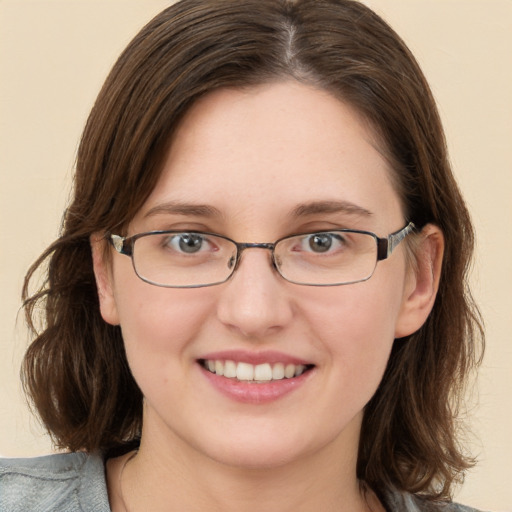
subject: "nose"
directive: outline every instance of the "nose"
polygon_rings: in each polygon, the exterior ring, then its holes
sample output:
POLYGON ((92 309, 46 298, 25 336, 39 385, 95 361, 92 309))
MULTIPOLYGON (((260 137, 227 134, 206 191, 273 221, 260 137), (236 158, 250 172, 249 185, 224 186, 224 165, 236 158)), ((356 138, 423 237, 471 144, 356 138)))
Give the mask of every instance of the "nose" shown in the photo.
POLYGON ((225 284, 221 285, 220 296, 217 308, 217 314, 220 321, 232 330, 236 331, 244 337, 259 340, 277 332, 286 327, 293 317, 293 306, 291 295, 290 286, 277 272, 272 265, 270 252, 262 248, 252 248, 243 252, 238 267, 233 275, 225 284))

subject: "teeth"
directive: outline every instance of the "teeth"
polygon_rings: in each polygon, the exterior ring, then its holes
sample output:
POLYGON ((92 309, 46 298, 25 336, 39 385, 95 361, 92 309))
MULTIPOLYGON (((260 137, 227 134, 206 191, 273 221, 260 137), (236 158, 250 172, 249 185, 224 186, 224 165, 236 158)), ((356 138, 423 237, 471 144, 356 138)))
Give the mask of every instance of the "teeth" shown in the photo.
POLYGON ((202 365, 212 373, 229 378, 235 378, 241 381, 266 382, 277 380, 287 379, 300 376, 308 368, 304 365, 299 365, 278 363, 272 364, 266 363, 255 365, 243 362, 236 363, 231 360, 221 361, 223 360, 205 360, 202 365))
POLYGON ((279 380, 283 379, 285 375, 285 371, 284 364, 282 363, 278 363, 273 366, 272 371, 272 378, 275 380, 279 380))
POLYGON ((222 361, 217 361, 219 360, 215 361, 215 373, 218 375, 223 376, 224 374, 224 365, 222 361))
POLYGON ((285 377, 287 378, 291 378, 295 376, 295 365, 291 364, 287 364, 284 370, 285 377))
POLYGON ((254 366, 250 364, 241 362, 237 364, 236 372, 236 376, 238 380, 249 381, 254 380, 254 366))
POLYGON ((305 371, 306 367, 303 365, 298 365, 295 370, 294 375, 295 377, 299 376, 305 371))
POLYGON ((254 380, 261 381, 268 381, 272 380, 273 374, 270 364, 266 363, 264 364, 256 365, 254 369, 254 380))
POLYGON ((224 365, 224 371, 223 375, 229 378, 233 378, 237 377, 237 365, 232 361, 226 361, 224 365))

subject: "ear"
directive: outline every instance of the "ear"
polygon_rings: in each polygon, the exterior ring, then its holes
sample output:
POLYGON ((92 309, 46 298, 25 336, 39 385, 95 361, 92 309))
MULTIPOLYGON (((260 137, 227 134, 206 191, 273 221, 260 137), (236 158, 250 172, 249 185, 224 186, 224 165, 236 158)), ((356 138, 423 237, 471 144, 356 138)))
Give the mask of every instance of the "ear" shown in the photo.
POLYGON ((409 274, 406 279, 401 307, 395 327, 395 339, 410 335, 419 329, 425 322, 433 307, 439 286, 444 248, 444 237, 440 228, 432 224, 428 224, 424 227, 419 235, 419 240, 413 256, 416 260, 410 265, 409 274))
POLYGON ((90 236, 90 242, 93 262, 93 266, 100 304, 100 311, 103 318, 107 323, 114 325, 119 325, 119 318, 113 288, 113 280, 111 264, 108 260, 105 244, 107 243, 102 235, 98 233, 95 233, 90 236))

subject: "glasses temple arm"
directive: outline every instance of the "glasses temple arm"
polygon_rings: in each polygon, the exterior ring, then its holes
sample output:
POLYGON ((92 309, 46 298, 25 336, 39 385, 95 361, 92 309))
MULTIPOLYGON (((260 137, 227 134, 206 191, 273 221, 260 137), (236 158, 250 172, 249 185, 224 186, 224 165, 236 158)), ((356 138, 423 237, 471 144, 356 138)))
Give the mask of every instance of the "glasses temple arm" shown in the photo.
POLYGON ((129 243, 127 238, 118 235, 112 234, 108 234, 107 239, 118 253, 130 256, 132 256, 132 245, 129 243))
POLYGON ((415 226, 413 222, 409 222, 405 227, 398 231, 389 235, 387 238, 377 238, 378 254, 378 260, 383 260, 389 257, 393 251, 405 238, 405 237, 415 229, 415 226))

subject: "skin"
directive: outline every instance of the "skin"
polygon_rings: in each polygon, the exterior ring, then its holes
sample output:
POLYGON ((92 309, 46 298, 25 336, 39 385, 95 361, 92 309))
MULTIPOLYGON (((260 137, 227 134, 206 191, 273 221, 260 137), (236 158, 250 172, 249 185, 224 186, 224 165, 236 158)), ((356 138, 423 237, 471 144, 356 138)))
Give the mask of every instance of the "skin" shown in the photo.
MULTIPOLYGON (((145 397, 141 450, 120 472, 127 457, 109 460, 107 471, 112 510, 168 510, 199 510, 342 511, 383 510, 373 493, 362 497, 356 476, 357 451, 363 410, 382 378, 394 339, 417 331, 430 312, 437 289, 443 245, 442 235, 435 226, 427 226, 419 237, 416 266, 408 265, 402 243, 389 259, 380 262, 370 280, 352 285, 319 288, 289 284, 272 269, 267 250, 246 250, 238 270, 227 283, 207 288, 187 289, 158 288, 137 278, 128 257, 114 253, 110 263, 104 260, 100 243, 92 243, 102 314, 108 323, 121 325, 130 367, 145 397), (223 395, 209 383, 196 360, 208 353, 230 349, 256 353, 271 349, 315 364, 303 384, 287 395, 265 404, 240 403, 223 395)), ((174 139, 157 186, 129 227, 128 235, 155 229, 192 229, 220 233, 241 242, 270 242, 292 233, 339 228, 365 229, 384 237, 406 225, 398 195, 392 185, 391 172, 368 125, 350 107, 325 92, 291 81, 264 85, 245 90, 219 90, 198 101, 186 115, 174 139), (313 202, 345 201, 367 211, 310 211, 298 216, 293 213, 299 206, 313 202), (168 212, 160 207, 171 202, 214 207, 215 212, 168 212)))

